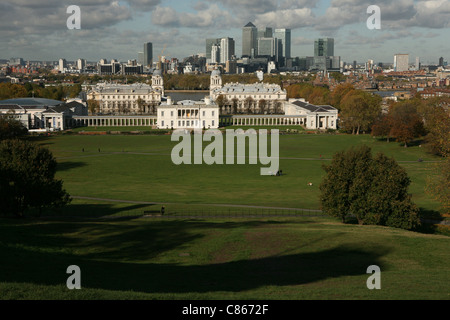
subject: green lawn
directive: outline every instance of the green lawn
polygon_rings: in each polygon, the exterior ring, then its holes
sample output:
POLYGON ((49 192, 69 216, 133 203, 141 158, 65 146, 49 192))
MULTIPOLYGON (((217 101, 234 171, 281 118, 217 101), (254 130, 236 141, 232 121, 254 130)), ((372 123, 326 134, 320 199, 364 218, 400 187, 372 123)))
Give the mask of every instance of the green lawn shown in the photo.
POLYGON ((284 172, 282 177, 260 176, 261 164, 229 165, 174 165, 171 160, 171 150, 178 142, 170 142, 170 136, 129 136, 123 135, 91 136, 69 135, 54 137, 40 141, 52 150, 59 163, 58 177, 64 180, 66 188, 71 195, 78 196, 140 201, 192 204, 230 204, 287 207, 294 208, 319 209, 319 185, 324 174, 322 165, 328 163, 334 153, 355 145, 367 144, 376 152, 382 152, 393 157, 405 167, 412 180, 410 190, 416 203, 427 210, 437 210, 440 205, 424 192, 427 177, 436 164, 428 161, 436 161, 440 159, 427 153, 422 147, 416 146, 405 148, 396 143, 388 143, 376 140, 369 136, 331 135, 315 135, 296 134, 280 136, 280 169, 284 172), (417 162, 420 157, 425 162, 417 162))
POLYGON ((0 251, 3 262, 0 267, 1 299, 253 299, 260 300, 281 299, 285 300, 332 299, 450 299, 449 285, 450 279, 448 250, 450 237, 422 234, 375 226, 343 225, 329 218, 304 218, 291 219, 248 219, 180 220, 149 218, 133 220, 35 220, 17 221, 0 219, 0 251), (66 268, 75 264, 81 268, 81 290, 70 291, 66 287, 66 268), (381 290, 370 290, 366 288, 367 268, 372 265, 381 267, 381 290))
POLYGON ((382 152, 393 157, 405 167, 412 181, 410 190, 414 200, 423 210, 436 211, 440 206, 424 192, 427 179, 439 159, 429 154, 419 144, 405 149, 397 143, 388 143, 366 136, 312 134, 280 135, 280 167, 284 173, 282 177, 260 175, 261 165, 173 165, 170 154, 177 142, 170 142, 170 136, 142 135, 137 136, 117 135, 94 136, 64 135, 39 138, 37 142, 51 149, 58 162, 58 178, 64 179, 64 186, 71 195, 79 197, 61 211, 46 211, 43 218, 13 219, 0 219, 0 291, 0 299, 251 299, 259 300, 358 299, 450 299, 449 237, 375 226, 344 225, 334 219, 312 212, 286 208, 319 209, 319 185, 324 173, 322 165, 328 163, 335 152, 357 145, 367 144, 376 152, 382 152), (71 291, 66 288, 66 268, 71 265, 79 265, 82 273, 82 290, 71 291), (370 290, 366 288, 367 268, 374 264, 381 268, 382 290, 370 290), (159 216, 162 204, 166 207, 166 216, 159 216))

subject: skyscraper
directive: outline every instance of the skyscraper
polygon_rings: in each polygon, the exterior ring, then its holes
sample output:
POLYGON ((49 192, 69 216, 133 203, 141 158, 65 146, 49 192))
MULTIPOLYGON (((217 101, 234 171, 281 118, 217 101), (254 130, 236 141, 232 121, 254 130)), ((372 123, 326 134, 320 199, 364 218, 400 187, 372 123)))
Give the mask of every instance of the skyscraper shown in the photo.
POLYGON ((220 44, 220 63, 224 64, 228 61, 232 59, 230 58, 235 55, 235 43, 234 39, 230 38, 226 37, 228 38, 222 38, 220 44))
POLYGON ((394 71, 397 72, 401 72, 408 71, 409 69, 409 55, 407 54, 395 54, 394 57, 394 71))
POLYGON ((314 52, 314 56, 334 56, 334 39, 332 38, 321 38, 316 40, 315 39, 314 52))
POLYGON ((261 38, 272 38, 273 36, 273 29, 268 27, 266 27, 266 28, 262 30, 258 30, 258 39, 261 38))
POLYGON ((143 65, 148 67, 152 67, 153 53, 152 43, 149 42, 144 44, 144 58, 143 65))
POLYGON ((219 46, 220 45, 221 39, 219 38, 209 38, 207 39, 206 40, 206 57, 207 61, 211 59, 211 52, 213 45, 219 46))
POLYGON ((291 30, 289 29, 275 29, 275 32, 273 33, 273 37, 279 39, 281 39, 282 43, 282 56, 286 59, 292 58, 291 57, 291 30))
POLYGON ((253 23, 249 22, 246 26, 243 27, 242 32, 242 56, 250 57, 254 57, 257 56, 257 39, 258 31, 256 27, 253 23))
POLYGON ((444 59, 445 58, 441 57, 439 59, 439 66, 444 66, 444 59))

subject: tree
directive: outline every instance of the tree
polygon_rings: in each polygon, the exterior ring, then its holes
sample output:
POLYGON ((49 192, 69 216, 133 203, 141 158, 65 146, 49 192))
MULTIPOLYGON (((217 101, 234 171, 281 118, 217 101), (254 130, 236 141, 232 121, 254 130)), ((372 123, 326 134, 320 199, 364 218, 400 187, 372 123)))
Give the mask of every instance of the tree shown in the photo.
POLYGON ((92 99, 87 101, 88 103, 88 107, 89 111, 91 114, 95 114, 95 113, 99 112, 100 106, 98 100, 94 100, 92 99))
POLYGON ((258 103, 259 107, 259 113, 264 114, 266 110, 267 104, 266 100, 264 99, 260 99, 258 103))
POLYGON ((381 114, 375 121, 372 127, 371 134, 375 137, 386 137, 388 143, 390 140, 390 135, 392 127, 391 120, 388 114, 381 114))
POLYGON ((57 164, 51 152, 47 149, 36 145, 28 141, 14 140, 6 140, 0 143, 0 201, 3 213, 23 217, 26 211, 31 208, 37 208, 40 214, 43 208, 50 207, 60 207, 70 202, 70 197, 67 192, 62 188, 63 181, 55 179, 56 168, 57 164))
POLYGON ((341 110, 341 125, 344 130, 351 132, 354 134, 358 134, 362 131, 366 131, 370 129, 374 122, 381 112, 381 97, 371 95, 361 90, 350 90, 342 99, 340 104, 341 110))
POLYGON ((228 102, 227 97, 221 94, 216 98, 216 102, 222 115, 223 114, 225 113, 223 109, 224 109, 224 106, 226 106, 228 102))
POLYGON ((10 118, 7 116, 0 116, 0 142, 1 140, 17 138, 24 136, 28 131, 22 124, 21 122, 10 118))
POLYGON ((417 111, 417 105, 409 101, 396 104, 389 112, 389 116, 391 121, 391 128, 390 135, 395 138, 400 142, 404 143, 405 148, 413 139, 425 134, 423 119, 417 111))
POLYGON ((145 101, 141 98, 139 97, 136 102, 138 108, 138 112, 141 114, 143 114, 145 107, 145 101))
POLYGON ((347 214, 353 214, 360 224, 375 224, 407 229, 415 229, 420 223, 418 216, 418 208, 411 202, 411 198, 407 191, 410 181, 404 169, 391 159, 380 153, 373 157, 370 148, 366 146, 352 148, 335 154, 330 165, 324 167, 326 175, 320 186, 321 194, 320 198, 323 210, 329 215, 339 218, 344 222, 347 214))

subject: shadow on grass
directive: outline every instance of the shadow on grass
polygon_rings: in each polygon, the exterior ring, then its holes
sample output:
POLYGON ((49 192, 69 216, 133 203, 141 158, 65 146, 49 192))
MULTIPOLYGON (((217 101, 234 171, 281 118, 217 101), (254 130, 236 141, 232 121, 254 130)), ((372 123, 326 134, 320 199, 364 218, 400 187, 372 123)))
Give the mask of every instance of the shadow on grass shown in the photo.
POLYGON ((83 221, 52 222, 44 221, 10 221, 0 220, 0 229, 2 239, 0 246, 0 254, 4 262, 0 267, 0 282, 31 283, 41 285, 65 285, 69 276, 66 272, 69 265, 78 265, 81 269, 82 288, 90 288, 120 291, 131 291, 149 293, 201 293, 227 291, 232 292, 240 292, 267 286, 286 286, 306 284, 331 278, 365 275, 369 265, 377 265, 385 269, 380 259, 390 251, 382 246, 368 250, 362 245, 341 245, 331 249, 305 252, 252 259, 205 264, 198 264, 199 258, 191 250, 190 243, 204 239, 210 233, 221 229, 252 228, 271 224, 275 222, 256 221, 220 222, 204 222, 196 220, 176 221, 161 220, 150 223, 118 223, 83 221), (173 263, 156 263, 151 260, 162 255, 166 256, 165 261, 173 261, 173 263), (180 252, 190 252, 190 254, 181 256, 180 252))
POLYGON ((58 162, 57 165, 57 171, 67 171, 73 169, 82 167, 86 166, 86 163, 82 162, 65 161, 63 162, 58 162))
MULTIPOLYGON (((130 291, 148 293, 201 293, 227 291, 232 292, 242 292, 266 286, 290 286, 306 284, 332 278, 365 275, 368 267, 375 264, 385 270, 380 260, 388 251, 379 247, 376 252, 352 247, 339 246, 335 248, 316 252, 267 257, 262 259, 233 261, 219 264, 197 265, 184 265, 180 263, 167 264, 147 263, 136 263, 90 259, 78 256, 32 252, 32 254, 21 248, 2 250, 5 257, 22 257, 27 262, 12 270, 4 270, 0 274, 0 281, 31 283, 43 285, 65 285, 68 276, 66 272, 67 267, 75 264, 81 268, 82 287, 118 291, 130 291)), ((183 259, 192 259, 188 256, 183 259)))

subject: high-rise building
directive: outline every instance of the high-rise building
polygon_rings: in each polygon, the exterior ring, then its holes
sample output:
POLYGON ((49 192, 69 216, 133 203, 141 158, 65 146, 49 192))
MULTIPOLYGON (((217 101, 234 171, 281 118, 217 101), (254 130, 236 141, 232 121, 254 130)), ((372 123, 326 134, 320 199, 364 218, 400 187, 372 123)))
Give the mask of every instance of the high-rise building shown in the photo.
POLYGON ((268 37, 269 38, 263 37, 262 37, 258 39, 258 56, 263 57, 272 57, 276 56, 278 42, 276 38, 268 37))
POLYGON ((208 38, 210 39, 206 39, 206 57, 207 61, 211 59, 211 52, 213 45, 220 46, 221 39, 219 38, 208 38))
POLYGON ((409 55, 407 54, 395 54, 394 57, 394 71, 397 72, 401 72, 408 71, 409 69, 409 55))
POLYGON ((220 44, 220 63, 226 64, 227 61, 231 60, 232 56, 236 55, 235 54, 235 43, 234 39, 230 38, 226 37, 228 38, 222 38, 220 44))
POLYGON ((441 57, 439 59, 439 66, 444 66, 444 59, 445 58, 441 57))
POLYGON ((153 55, 153 48, 152 43, 149 42, 144 44, 144 56, 143 65, 149 67, 153 66, 152 65, 153 55))
POLYGON ((292 58, 291 57, 291 30, 289 29, 275 29, 273 36, 274 38, 281 39, 282 43, 282 56, 286 59, 292 58))
POLYGON ((315 40, 314 49, 314 56, 334 56, 334 39, 332 38, 321 38, 315 40))
POLYGON ((253 23, 250 22, 242 28, 242 56, 245 57, 253 57, 257 56, 257 39, 258 31, 256 27, 253 23))
POLYGON ((86 66, 86 60, 84 59, 78 59, 77 62, 77 69, 80 70, 84 70, 86 66))
POLYGON ((420 62, 420 57, 416 57, 416 60, 415 67, 417 71, 420 70, 420 65, 421 67, 420 62))
POLYGON ((138 52, 138 64, 143 65, 144 65, 144 52, 138 52))
POLYGON ((220 55, 221 51, 220 49, 220 45, 213 45, 211 49, 211 59, 210 59, 212 64, 215 64, 220 63, 220 59, 221 59, 220 55))
POLYGON ((67 63, 65 59, 59 59, 59 71, 62 72, 67 68, 67 63))
POLYGON ((262 30, 258 30, 258 39, 261 38, 272 38, 273 36, 273 29, 268 27, 266 27, 266 28, 262 30))

